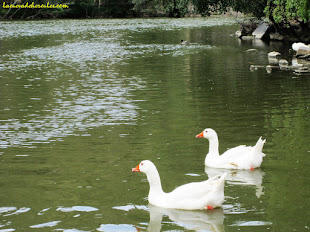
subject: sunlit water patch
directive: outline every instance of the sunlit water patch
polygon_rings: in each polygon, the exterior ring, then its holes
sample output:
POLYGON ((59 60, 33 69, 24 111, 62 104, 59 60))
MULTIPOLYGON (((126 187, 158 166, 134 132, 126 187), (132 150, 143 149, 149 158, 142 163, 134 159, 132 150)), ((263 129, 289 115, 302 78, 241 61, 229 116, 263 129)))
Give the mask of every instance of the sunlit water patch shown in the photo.
POLYGON ((112 208, 114 209, 126 211, 129 211, 135 209, 144 210, 148 210, 148 207, 144 205, 128 205, 124 206, 116 206, 112 208))
POLYGON ((230 226, 261 226, 272 225, 272 223, 271 222, 261 221, 240 221, 230 226))
POLYGON ((176 19, 169 19, 169 20, 162 18, 154 19, 111 19, 83 20, 68 20, 46 21, 17 22, 13 23, 9 22, 0 22, 0 29, 4 30, 0 35, 0 39, 8 38, 29 37, 44 35, 65 34, 69 34, 83 36, 83 34, 90 34, 98 32, 102 33, 106 33, 110 31, 121 31, 125 30, 138 31, 142 31, 154 29, 173 30, 185 28, 194 28, 215 26, 222 25, 229 25, 235 22, 234 19, 229 18, 215 17, 213 18, 206 18, 205 20, 201 20, 201 18, 194 18, 190 19, 186 18, 176 19))
MULTIPOLYGON (((128 31, 134 32, 154 28, 158 28, 162 30, 190 27, 212 26, 220 24, 230 24, 231 20, 224 19, 218 20, 173 20, 168 23, 165 19, 147 20, 136 19, 132 20, 123 20, 94 20, 91 27, 88 22, 71 20, 59 21, 55 24, 36 22, 31 22, 32 29, 25 30, 22 22, 12 25, 4 21, 1 26, 10 32, 4 37, 33 36, 48 36, 60 34, 72 34, 75 39, 69 40, 66 36, 59 45, 49 45, 44 43, 37 46, 6 53, 1 56, 4 62, 0 63, 0 77, 7 88, 19 86, 21 94, 31 91, 35 92, 48 82, 49 87, 60 81, 64 84, 55 86, 52 93, 53 100, 44 104, 44 92, 26 99, 17 100, 21 106, 17 109, 24 115, 22 119, 15 117, 2 117, 0 127, 3 132, 0 136, 0 148, 15 146, 35 147, 37 143, 48 143, 52 141, 58 141, 70 135, 87 135, 87 129, 108 125, 130 124, 135 123, 139 116, 138 112, 139 108, 131 96, 132 91, 143 88, 144 84, 140 77, 120 74, 116 66, 127 65, 130 59, 157 56, 181 56, 198 53, 207 49, 212 49, 210 45, 194 44, 183 46, 176 44, 131 44, 125 38, 128 31), (76 33, 69 25, 80 28, 76 33), (40 109, 33 111, 34 106, 41 104, 40 109), (10 31, 6 26, 11 26, 10 31), (143 21, 143 27, 139 26, 143 21), (58 24, 63 25, 60 29, 58 24), (85 34, 89 35, 84 38, 85 34)), ((5 99, 4 104, 10 106, 0 109, 11 116, 11 111, 16 111, 16 106, 11 105, 12 99, 5 99)))
POLYGON ((71 207, 60 207, 56 210, 58 211, 65 212, 75 212, 73 211, 82 212, 88 212, 97 211, 98 209, 93 207, 87 206, 73 206, 71 207))
MULTIPOLYGON (((58 140, 69 135, 78 135, 81 131, 105 125, 134 123, 138 116, 135 100, 130 98, 132 90, 140 89, 143 85, 138 77, 119 74, 113 67, 116 63, 120 63, 123 57, 129 54, 126 50, 114 43, 107 44, 103 42, 99 44, 94 42, 78 43, 73 42, 54 47, 25 49, 18 53, 3 55, 6 60, 0 67, 0 74, 3 82, 12 82, 11 78, 28 82, 20 86, 22 92, 26 92, 28 89, 34 92, 45 82, 56 82, 60 81, 64 84, 54 88, 52 95, 53 101, 42 106, 33 113, 26 114, 22 120, 17 118, 2 118, 0 126, 2 133, 0 139, 0 147, 21 146, 33 147, 37 143, 47 143, 54 139, 58 140), (75 69, 78 73, 73 76, 71 69, 75 69), (36 74, 29 75, 28 71, 36 74), (37 74, 41 76, 31 76, 37 74), (15 64, 18 59, 18 65, 15 64)), ((22 112, 28 112, 35 105, 40 103, 45 96, 41 95, 29 98, 28 102, 21 103, 26 106, 17 109, 22 112)), ((14 110, 8 107, 2 110, 14 110)))
POLYGON ((73 84, 68 88, 55 89, 54 94, 55 103, 43 106, 43 109, 38 111, 37 114, 29 114, 25 116, 23 120, 13 118, 1 121, 0 128, 2 132, 1 138, 0 147, 4 148, 12 146, 32 146, 37 143, 49 142, 53 138, 58 140, 69 135, 78 135, 79 133, 88 129, 104 125, 113 125, 131 123, 137 118, 137 107, 134 103, 134 99, 130 99, 130 91, 139 87, 139 80, 134 77, 129 78, 125 77, 121 79, 114 77, 99 79, 92 79, 92 77, 81 81, 77 84, 73 84))
MULTIPOLYGON (((148 231, 161 231, 161 227, 169 226, 172 224, 182 229, 197 231, 223 231, 224 225, 224 213, 223 209, 216 209, 211 211, 207 211, 201 210, 193 211, 174 209, 168 209, 154 206, 150 204, 147 206, 129 205, 125 206, 121 206, 113 207, 115 209, 127 211, 136 210, 149 211, 149 223, 139 223, 141 224, 137 227, 141 229, 145 229, 148 231)), ((113 225, 117 227, 121 225, 113 225)))
POLYGON ((50 221, 52 222, 43 223, 30 226, 30 228, 40 228, 53 227, 59 224, 61 221, 50 221))
POLYGON ((137 230, 137 229, 134 225, 122 224, 104 224, 97 228, 97 231, 101 231, 103 232, 107 231, 112 232, 128 232, 132 231, 136 232, 137 230))

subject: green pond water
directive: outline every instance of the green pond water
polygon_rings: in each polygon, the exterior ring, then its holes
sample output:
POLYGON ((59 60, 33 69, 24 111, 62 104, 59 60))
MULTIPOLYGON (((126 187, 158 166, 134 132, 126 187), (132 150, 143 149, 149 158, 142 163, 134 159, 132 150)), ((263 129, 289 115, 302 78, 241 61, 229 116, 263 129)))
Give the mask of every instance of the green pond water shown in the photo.
POLYGON ((100 231, 215 231, 223 232, 246 231, 256 232, 267 231, 310 231, 310 78, 309 74, 298 75, 290 71, 275 70, 270 75, 264 69, 251 72, 250 65, 268 65, 267 53, 271 51, 279 51, 290 63, 295 61, 289 44, 257 41, 241 41, 232 35, 239 27, 234 18, 196 18, 174 19, 159 18, 153 19, 48 20, 44 21, 0 21, 0 231, 63 231, 67 232, 100 231), (220 153, 241 144, 254 145, 260 136, 267 140, 263 150, 266 155, 261 168, 253 171, 229 171, 225 186, 225 201, 222 208, 209 211, 188 211, 163 209, 148 205, 147 198, 149 188, 145 174, 130 172, 141 160, 149 159, 155 163, 161 176, 163 189, 168 192, 185 183, 204 180, 222 171, 218 169, 205 169, 204 160, 208 150, 208 141, 194 136, 206 128, 213 128, 219 135, 220 153), (192 43, 186 46, 180 45, 181 38, 192 43), (253 52, 246 51, 253 48, 258 49, 253 52))

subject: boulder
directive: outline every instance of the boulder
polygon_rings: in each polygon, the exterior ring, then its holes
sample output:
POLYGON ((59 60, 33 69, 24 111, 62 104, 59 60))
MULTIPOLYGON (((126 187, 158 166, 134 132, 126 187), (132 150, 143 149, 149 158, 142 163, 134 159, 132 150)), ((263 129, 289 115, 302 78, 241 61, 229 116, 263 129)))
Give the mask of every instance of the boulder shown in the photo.
POLYGON ((256 39, 262 39, 266 37, 267 37, 267 33, 270 27, 271 26, 267 23, 263 22, 261 22, 258 27, 254 30, 252 34, 255 38, 256 39))
POLYGON ((295 69, 294 72, 298 74, 305 73, 309 73, 310 72, 310 68, 304 67, 300 67, 302 68, 295 69))
POLYGON ((268 63, 271 65, 278 65, 279 61, 280 60, 276 57, 268 57, 268 63))
POLYGON ((280 67, 281 66, 288 66, 289 62, 285 59, 280 59, 278 63, 280 67))
POLYGON ((310 55, 310 47, 302 47, 298 49, 296 55, 297 57, 300 56, 310 55))
POLYGON ((274 33, 270 33, 269 36, 270 40, 284 41, 282 40, 284 40, 284 36, 276 32, 274 33))
POLYGON ((235 32, 235 36, 239 38, 242 37, 242 34, 240 30, 239 30, 235 32))
POLYGON ((272 51, 274 52, 269 52, 268 55, 269 58, 276 58, 282 54, 280 52, 272 51))

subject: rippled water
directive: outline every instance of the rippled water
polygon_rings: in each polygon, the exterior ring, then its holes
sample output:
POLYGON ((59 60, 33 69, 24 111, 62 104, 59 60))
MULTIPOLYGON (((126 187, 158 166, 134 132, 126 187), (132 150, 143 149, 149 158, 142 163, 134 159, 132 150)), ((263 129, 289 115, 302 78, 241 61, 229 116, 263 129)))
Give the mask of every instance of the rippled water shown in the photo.
POLYGON ((254 41, 240 41, 232 35, 239 27, 232 18, 201 18, 169 19, 150 19, 51 20, 43 21, 9 21, 0 23, 0 85, 0 156, 1 160, 0 179, 0 231, 208 231, 309 231, 309 215, 309 136, 310 78, 308 74, 298 75, 288 71, 275 71, 269 74, 264 70, 250 71, 250 64, 268 65, 267 52, 275 50, 282 52, 282 56, 292 62, 293 55, 289 50, 289 44, 254 41), (131 172, 131 168, 136 166, 141 160, 150 159, 157 165, 162 178, 164 191, 170 191, 177 186, 188 182, 204 180, 223 171, 204 167, 204 160, 208 147, 207 141, 195 139, 195 135, 207 127, 217 130, 220 141, 220 152, 240 144, 253 145, 261 135, 268 140, 263 151, 267 154, 261 169, 253 171, 228 171, 223 208, 205 212, 161 209, 147 204, 148 185, 144 174, 131 172), (192 43, 186 46, 180 45, 180 39, 188 40, 192 43), (247 52, 251 48, 256 48, 256 52, 247 52))

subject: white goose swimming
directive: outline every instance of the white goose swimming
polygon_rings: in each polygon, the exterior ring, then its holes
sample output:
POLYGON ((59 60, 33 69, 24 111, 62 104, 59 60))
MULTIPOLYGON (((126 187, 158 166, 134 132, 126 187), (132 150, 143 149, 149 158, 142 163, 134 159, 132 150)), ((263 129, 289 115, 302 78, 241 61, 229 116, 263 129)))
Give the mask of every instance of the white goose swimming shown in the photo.
POLYGON ((261 166, 261 164, 265 155, 262 151, 264 144, 266 140, 261 140, 261 136, 254 147, 242 145, 236 147, 228 150, 221 155, 219 155, 219 143, 217 134, 212 128, 207 128, 202 132, 196 135, 197 138, 205 138, 209 140, 209 152, 205 159, 205 165, 210 167, 232 169, 250 169, 252 170, 261 166))
POLYGON ((149 190, 148 199, 149 203, 156 206, 164 208, 169 208, 189 210, 195 210, 212 209, 217 207, 221 207, 224 200, 224 189, 225 179, 226 173, 216 176, 205 181, 199 182, 194 182, 183 185, 177 188, 169 193, 165 193, 162 189, 160 177, 156 167, 152 162, 148 160, 144 160, 138 165, 132 169, 132 172, 142 172, 146 174, 150 186, 149 190))

